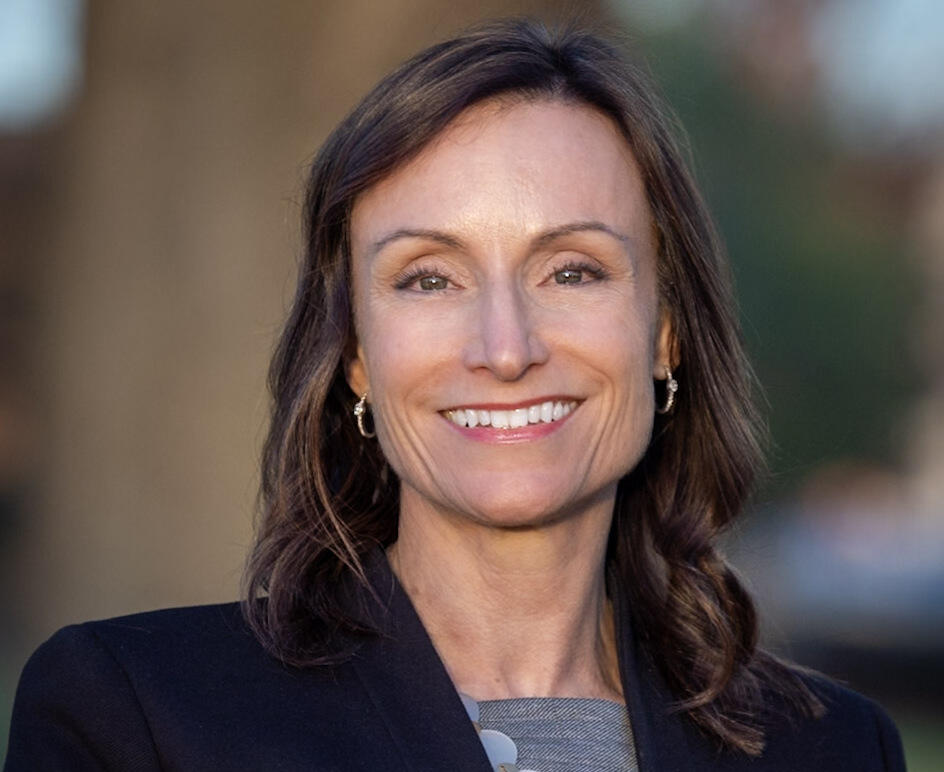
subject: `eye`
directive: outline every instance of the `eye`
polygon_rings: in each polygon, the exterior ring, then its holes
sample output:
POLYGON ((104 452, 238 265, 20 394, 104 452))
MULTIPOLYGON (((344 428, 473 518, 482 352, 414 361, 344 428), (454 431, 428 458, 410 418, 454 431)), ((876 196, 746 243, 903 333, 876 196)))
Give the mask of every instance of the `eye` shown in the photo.
POLYGON ((607 278, 607 271, 601 267, 584 262, 574 262, 558 267, 552 274, 553 281, 559 285, 576 285, 587 284, 607 278))
POLYGON ((405 272, 397 277, 394 282, 395 288, 399 290, 408 290, 426 293, 432 293, 444 291, 456 285, 441 268, 420 265, 405 272))
POLYGON ((554 279, 557 284, 578 284, 583 282, 583 270, 572 268, 565 268, 554 273, 554 279))
POLYGON ((441 276, 435 275, 427 275, 419 278, 416 283, 419 288, 424 291, 437 291, 446 289, 448 286, 448 280, 441 276))

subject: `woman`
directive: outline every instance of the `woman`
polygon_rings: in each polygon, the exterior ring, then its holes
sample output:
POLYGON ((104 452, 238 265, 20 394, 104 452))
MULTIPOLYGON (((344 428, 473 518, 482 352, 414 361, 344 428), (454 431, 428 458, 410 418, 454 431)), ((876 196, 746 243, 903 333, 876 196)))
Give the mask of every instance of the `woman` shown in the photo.
POLYGON ((383 81, 332 134, 312 166, 306 209, 306 256, 293 309, 271 369, 275 408, 264 459, 262 524, 247 570, 246 626, 234 605, 164 611, 67 628, 40 649, 26 668, 15 706, 8 768, 514 770, 765 770, 904 769, 898 734, 883 712, 867 700, 785 665, 757 649, 752 602, 712 543, 742 507, 759 461, 756 427, 721 251, 669 130, 669 120, 640 73, 597 37, 576 30, 554 35, 527 21, 500 23, 426 50, 383 81))

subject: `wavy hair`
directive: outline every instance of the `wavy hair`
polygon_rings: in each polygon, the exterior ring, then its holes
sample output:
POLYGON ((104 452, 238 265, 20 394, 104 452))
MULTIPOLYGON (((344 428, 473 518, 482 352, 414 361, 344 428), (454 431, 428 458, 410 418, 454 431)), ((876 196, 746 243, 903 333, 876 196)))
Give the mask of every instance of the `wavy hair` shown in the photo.
POLYGON ((758 649, 756 614, 749 595, 715 547, 716 536, 740 513, 761 465, 760 426, 751 398, 751 377, 740 342, 727 262, 710 218, 683 160, 675 121, 639 67, 626 59, 618 46, 586 30, 571 28, 553 31, 534 21, 517 19, 493 23, 424 50, 380 82, 331 134, 311 165, 304 210, 304 253, 295 300, 272 362, 269 382, 275 406, 263 455, 260 522, 245 574, 245 612, 250 626, 268 650, 288 663, 304 666, 335 661, 347 653, 337 646, 343 635, 370 633, 369 625, 352 613, 345 597, 365 582, 362 561, 369 552, 396 539, 399 485, 376 443, 362 440, 351 418, 352 397, 343 370, 354 344, 349 237, 350 214, 356 198, 416 156, 466 108, 497 96, 525 100, 561 100, 586 105, 610 117, 623 132, 641 171, 658 239, 658 289, 662 308, 669 313, 681 363, 675 373, 685 390, 671 415, 657 415, 651 443, 638 465, 620 481, 607 559, 626 587, 643 646, 690 719, 723 745, 756 756, 764 749, 766 710, 774 703, 816 715, 822 707, 791 668, 758 649))

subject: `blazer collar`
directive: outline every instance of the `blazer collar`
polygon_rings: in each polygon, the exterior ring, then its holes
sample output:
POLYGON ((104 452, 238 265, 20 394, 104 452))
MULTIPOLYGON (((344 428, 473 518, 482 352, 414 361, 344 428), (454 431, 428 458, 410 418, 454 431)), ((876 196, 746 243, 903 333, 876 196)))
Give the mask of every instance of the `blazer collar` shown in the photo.
POLYGON ((378 550, 364 563, 374 594, 363 601, 375 627, 382 633, 363 643, 354 655, 352 663, 369 697, 384 718, 393 743, 408 770, 467 770, 471 772, 492 772, 480 741, 449 676, 411 602, 394 575, 382 550, 378 550))
POLYGON ((611 583, 621 679, 633 734, 637 759, 640 772, 686 772, 713 769, 719 760, 717 752, 689 719, 673 708, 675 700, 654 663, 641 644, 633 628, 636 622, 627 594, 614 571, 611 575, 611 583))

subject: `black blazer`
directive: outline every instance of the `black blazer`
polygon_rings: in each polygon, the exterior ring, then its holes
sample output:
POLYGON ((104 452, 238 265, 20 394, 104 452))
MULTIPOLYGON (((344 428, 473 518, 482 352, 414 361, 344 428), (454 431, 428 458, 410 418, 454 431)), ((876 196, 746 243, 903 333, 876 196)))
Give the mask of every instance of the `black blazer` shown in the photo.
MULTIPOLYGON (((340 665, 301 669, 285 666, 265 652, 244 625, 237 604, 165 610, 66 627, 41 646, 25 666, 15 700, 6 771, 47 770, 363 770, 373 772, 489 772, 488 762, 463 706, 411 603, 382 558, 374 561, 370 576, 382 599, 383 635, 363 643, 352 658, 340 665)), ((827 681, 810 682, 829 708, 822 720, 784 720, 770 731, 766 751, 760 760, 718 750, 687 718, 670 710, 671 696, 635 641, 627 607, 615 599, 621 673, 641 772, 713 770, 720 772, 788 772, 905 770, 898 732, 882 709, 867 699, 827 681)))

